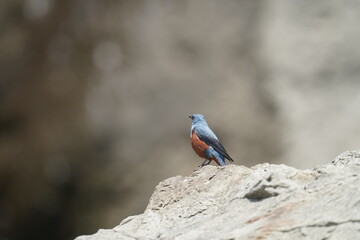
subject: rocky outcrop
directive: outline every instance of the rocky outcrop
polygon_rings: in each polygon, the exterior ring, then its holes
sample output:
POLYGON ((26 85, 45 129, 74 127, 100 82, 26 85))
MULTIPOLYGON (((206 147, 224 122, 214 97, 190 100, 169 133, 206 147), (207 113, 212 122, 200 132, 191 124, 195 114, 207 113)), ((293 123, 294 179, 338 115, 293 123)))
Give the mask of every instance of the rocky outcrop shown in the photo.
POLYGON ((330 163, 310 170, 299 170, 285 165, 261 164, 250 168, 234 165, 223 167, 206 166, 187 177, 178 176, 170 178, 160 183, 156 188, 144 213, 136 216, 131 216, 122 221, 120 225, 110 230, 99 230, 95 235, 78 237, 77 240, 118 239, 360 239, 360 151, 344 152, 330 163))

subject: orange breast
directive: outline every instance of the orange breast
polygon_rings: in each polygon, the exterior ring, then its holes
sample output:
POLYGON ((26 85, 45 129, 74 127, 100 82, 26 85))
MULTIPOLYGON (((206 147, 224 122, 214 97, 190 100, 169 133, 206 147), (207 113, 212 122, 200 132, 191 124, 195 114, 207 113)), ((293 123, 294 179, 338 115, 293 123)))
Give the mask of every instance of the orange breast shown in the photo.
POLYGON ((205 158, 206 160, 206 155, 205 157, 204 152, 210 147, 207 144, 199 139, 195 132, 195 130, 193 130, 191 136, 191 144, 194 150, 201 158, 205 158))

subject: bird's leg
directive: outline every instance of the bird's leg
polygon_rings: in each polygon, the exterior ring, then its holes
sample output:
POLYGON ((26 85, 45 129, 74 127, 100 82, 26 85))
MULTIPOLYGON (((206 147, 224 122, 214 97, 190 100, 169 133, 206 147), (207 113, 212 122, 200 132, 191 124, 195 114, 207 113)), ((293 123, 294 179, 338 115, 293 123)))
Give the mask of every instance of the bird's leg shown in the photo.
POLYGON ((202 167, 210 164, 211 160, 207 159, 198 167, 202 167))
POLYGON ((193 171, 196 171, 205 166, 210 164, 211 160, 207 159, 199 166, 198 167, 198 168, 193 171))

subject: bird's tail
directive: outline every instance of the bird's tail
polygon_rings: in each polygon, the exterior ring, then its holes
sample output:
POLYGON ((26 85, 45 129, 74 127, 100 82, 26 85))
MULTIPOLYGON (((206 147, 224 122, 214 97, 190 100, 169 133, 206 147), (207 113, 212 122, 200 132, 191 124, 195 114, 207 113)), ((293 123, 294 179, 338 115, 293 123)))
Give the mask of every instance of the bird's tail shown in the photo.
POLYGON ((220 166, 224 166, 226 165, 224 156, 223 156, 220 154, 214 151, 213 157, 214 156, 213 160, 220 166))

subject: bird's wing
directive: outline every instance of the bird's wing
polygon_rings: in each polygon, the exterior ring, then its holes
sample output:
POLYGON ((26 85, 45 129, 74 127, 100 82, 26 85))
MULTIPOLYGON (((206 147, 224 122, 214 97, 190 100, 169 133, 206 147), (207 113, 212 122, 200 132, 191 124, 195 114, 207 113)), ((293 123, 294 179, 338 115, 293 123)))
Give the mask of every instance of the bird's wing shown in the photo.
POLYGON ((229 155, 214 133, 209 127, 205 126, 200 126, 195 128, 195 131, 199 139, 204 142, 208 145, 214 148, 214 150, 221 154, 230 161, 233 162, 234 162, 232 158, 229 155))

